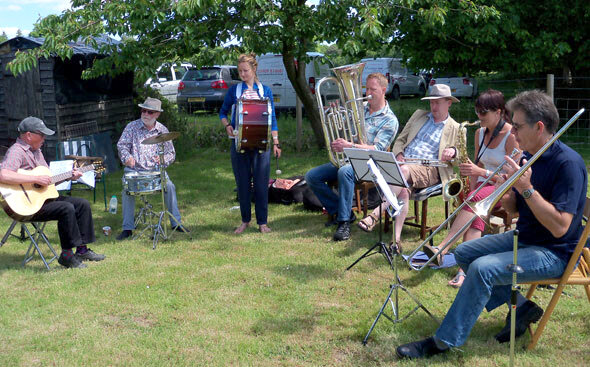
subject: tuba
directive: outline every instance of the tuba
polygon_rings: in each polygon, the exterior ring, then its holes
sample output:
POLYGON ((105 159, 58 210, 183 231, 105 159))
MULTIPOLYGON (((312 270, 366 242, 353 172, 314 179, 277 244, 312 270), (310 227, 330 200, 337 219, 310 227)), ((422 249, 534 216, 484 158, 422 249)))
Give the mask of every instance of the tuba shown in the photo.
POLYGON ((364 110, 362 92, 362 74, 365 64, 361 63, 338 67, 331 69, 337 77, 324 77, 316 85, 315 94, 320 112, 322 127, 330 161, 335 167, 340 167, 347 163, 346 155, 342 152, 334 152, 331 148, 331 143, 339 138, 352 142, 364 143, 365 137, 364 110), (329 107, 325 108, 320 92, 320 88, 322 84, 329 81, 333 81, 338 85, 340 98, 340 104, 337 103, 329 107))

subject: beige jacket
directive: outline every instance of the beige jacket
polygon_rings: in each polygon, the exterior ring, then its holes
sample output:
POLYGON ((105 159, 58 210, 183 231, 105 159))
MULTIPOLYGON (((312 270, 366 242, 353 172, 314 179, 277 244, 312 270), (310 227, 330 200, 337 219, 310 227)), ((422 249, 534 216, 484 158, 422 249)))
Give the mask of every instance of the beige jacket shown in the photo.
MULTIPOLYGON (((411 117, 395 141, 392 150, 395 155, 403 151, 416 136, 423 125, 427 122, 429 111, 421 110, 417 110, 411 117)), ((443 129, 440 141, 438 158, 441 159, 443 150, 451 147, 455 148, 458 141, 460 126, 461 125, 449 116, 449 118, 443 129)), ((444 186, 450 179, 455 177, 453 169, 451 165, 438 168, 439 175, 444 186)), ((448 201, 450 198, 443 194, 444 201, 448 201)))

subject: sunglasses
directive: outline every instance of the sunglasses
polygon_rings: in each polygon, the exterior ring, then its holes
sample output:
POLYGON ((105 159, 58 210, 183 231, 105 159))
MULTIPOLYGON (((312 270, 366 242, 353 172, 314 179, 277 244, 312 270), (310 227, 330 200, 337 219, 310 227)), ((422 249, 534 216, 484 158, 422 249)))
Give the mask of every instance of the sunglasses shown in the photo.
POLYGON ((484 115, 488 113, 490 111, 486 109, 482 109, 476 108, 475 111, 476 114, 480 115, 484 115))
POLYGON ((146 109, 142 109, 141 111, 142 115, 144 113, 151 115, 157 113, 157 111, 148 110, 146 109))

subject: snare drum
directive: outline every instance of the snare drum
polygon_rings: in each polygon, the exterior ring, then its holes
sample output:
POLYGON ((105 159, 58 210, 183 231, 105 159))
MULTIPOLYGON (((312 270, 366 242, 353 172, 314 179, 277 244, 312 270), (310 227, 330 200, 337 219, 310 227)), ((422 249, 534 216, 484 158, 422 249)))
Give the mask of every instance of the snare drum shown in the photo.
POLYGON ((156 192, 161 190, 161 178, 159 172, 129 172, 124 174, 123 179, 123 187, 126 192, 130 195, 141 195, 156 192))

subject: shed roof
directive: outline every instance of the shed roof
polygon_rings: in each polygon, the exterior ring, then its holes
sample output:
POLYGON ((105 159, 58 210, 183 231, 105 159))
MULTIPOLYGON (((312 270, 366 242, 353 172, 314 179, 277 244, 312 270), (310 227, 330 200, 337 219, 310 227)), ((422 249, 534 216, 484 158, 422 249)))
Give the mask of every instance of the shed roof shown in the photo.
MULTIPOLYGON (((44 44, 45 38, 41 37, 32 37, 18 36, 1 43, 0 44, 0 54, 21 49, 29 49, 38 47, 44 44)), ((98 50, 86 44, 80 40, 76 42, 69 42, 68 45, 72 47, 75 54, 84 55, 97 54, 101 53, 98 50)), ((98 45, 108 44, 109 45, 119 45, 121 42, 110 37, 102 35, 94 38, 98 45)))

